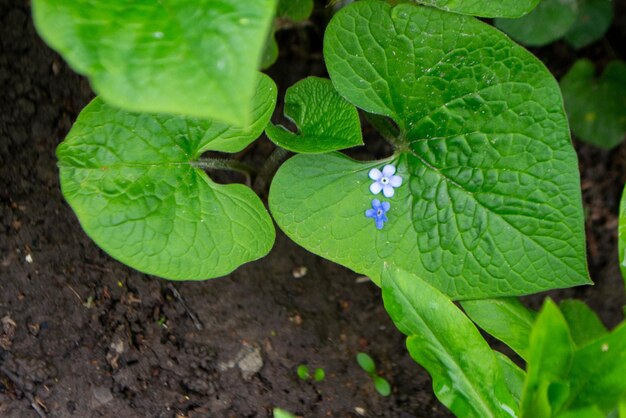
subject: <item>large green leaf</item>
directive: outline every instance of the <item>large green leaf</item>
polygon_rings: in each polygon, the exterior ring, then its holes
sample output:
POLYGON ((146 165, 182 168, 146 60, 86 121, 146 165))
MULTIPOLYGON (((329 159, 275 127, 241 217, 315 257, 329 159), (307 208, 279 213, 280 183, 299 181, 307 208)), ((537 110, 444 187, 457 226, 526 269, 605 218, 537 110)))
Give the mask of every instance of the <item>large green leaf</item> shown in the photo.
POLYGON ((609 63, 600 77, 596 78, 594 65, 591 61, 584 59, 576 62, 560 82, 567 112, 569 116, 573 133, 580 139, 598 146, 609 149, 621 143, 626 135, 626 81, 626 63, 622 61, 613 61, 609 63))
POLYGON ((535 323, 531 333, 527 364, 527 376, 522 397, 521 408, 521 418, 548 418, 560 410, 570 395, 570 383, 567 378, 572 362, 574 347, 567 324, 557 306, 549 298, 545 303, 535 323))
POLYGON ((453 298, 464 299, 518 295, 554 288, 589 283, 585 260, 583 220, 577 161, 571 142, 558 84, 539 61, 495 29, 475 19, 408 4, 391 7, 382 2, 360 1, 339 11, 327 28, 324 51, 329 73, 337 90, 351 103, 369 112, 392 117, 401 132, 394 156, 381 162, 358 162, 336 153, 319 156, 299 155, 284 163, 275 177, 270 192, 270 207, 279 226, 296 242, 311 251, 379 281, 383 262, 413 272, 453 298), (390 201, 389 220, 380 231, 364 213, 372 204, 368 174, 371 168, 382 169, 384 164, 393 164, 404 181, 390 201))
POLYGON ((505 32, 518 42, 530 46, 542 46, 554 41, 564 36, 576 22, 578 15, 578 5, 577 0, 542 0, 534 10, 525 16, 517 19, 496 19, 495 24, 498 28, 505 32))
POLYGON ((608 29, 611 23, 613 16, 613 2, 610 0, 578 0, 578 6, 577 21, 569 29, 565 37, 566 41, 576 48, 581 48, 601 38, 608 29))
POLYGON ((265 40, 274 14, 275 0, 244 2, 236 0, 170 0, 154 1, 98 0, 32 0, 33 14, 37 29, 46 42, 61 54, 77 72, 88 76, 95 91, 108 103, 130 111, 184 114, 197 117, 212 118, 244 126, 251 120, 252 107, 250 103, 256 83, 256 74, 265 40))
POLYGON ((530 334, 535 318, 535 312, 528 309, 517 298, 500 298, 498 299, 484 299, 463 301, 462 306, 468 316, 480 327, 488 333, 506 344, 525 360, 528 352, 530 334))
POLYGON ((413 359, 427 370, 432 377, 434 391, 440 401, 460 417, 472 418, 503 417, 516 417, 518 408, 515 400, 503 378, 503 372, 499 360, 473 324, 446 296, 419 278, 406 272, 391 268, 386 268, 383 273, 382 284, 385 307, 400 331, 407 335, 407 347, 413 359))
POLYGON ((287 90, 285 97, 285 115, 298 126, 298 133, 294 133, 282 126, 268 125, 266 129, 267 136, 278 145, 292 151, 302 153, 319 153, 348 148, 363 144, 359 116, 355 107, 349 103, 338 94, 329 80, 315 77, 309 77, 298 82, 287 90))
POLYGON ((232 152, 241 149, 260 135, 271 115, 276 101, 276 86, 267 76, 261 76, 254 102, 254 122, 248 131, 208 120, 166 115, 132 113, 114 108, 97 98, 83 110, 67 137, 57 150, 63 194, 74 210, 86 233, 103 249, 115 258, 141 271, 171 279, 205 279, 225 275, 243 263, 262 257, 271 249, 275 234, 272 222, 259 198, 248 188, 239 184, 222 185, 213 182, 195 163, 202 152, 208 150, 232 152))
POLYGON ((531 11, 538 4, 540 0, 442 0, 413 0, 417 2, 438 8, 443 10, 461 14, 485 17, 506 17, 513 18, 522 16, 531 11))

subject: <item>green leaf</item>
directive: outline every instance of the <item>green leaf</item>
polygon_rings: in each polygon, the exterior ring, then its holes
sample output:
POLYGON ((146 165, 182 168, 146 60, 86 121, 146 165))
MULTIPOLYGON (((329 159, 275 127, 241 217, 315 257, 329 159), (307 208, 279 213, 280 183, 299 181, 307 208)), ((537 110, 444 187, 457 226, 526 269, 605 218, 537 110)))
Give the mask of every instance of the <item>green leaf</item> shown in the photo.
POLYGON ((298 376, 301 380, 306 380, 310 378, 309 370, 308 366, 302 364, 298 366, 296 371, 298 376))
POLYGON ((414 273, 455 299, 468 299, 520 295, 558 287, 589 283, 586 267, 583 219, 577 159, 571 143, 558 85, 542 64, 533 56, 493 28, 473 18, 404 3, 392 8, 382 2, 359 1, 338 11, 327 28, 323 51, 334 86, 348 101, 366 111, 392 117, 400 131, 396 153, 386 161, 358 162, 336 153, 319 156, 298 155, 284 163, 274 178, 270 193, 270 207, 278 225, 293 240, 310 251, 355 270, 379 283, 383 262, 414 273), (369 170, 393 163, 404 180, 390 201, 389 220, 380 231, 364 213, 371 205, 369 170))
POLYGON ((314 372, 313 379, 317 382, 323 381, 325 377, 325 373, 324 369, 320 368, 316 368, 314 372))
POLYGON ((275 32, 273 29, 268 35, 264 47, 261 58, 260 68, 264 70, 268 68, 274 64, 278 58, 279 51, 277 42, 275 38, 275 32))
POLYGON ((532 46, 542 46, 552 42, 566 35, 576 22, 578 15, 578 5, 577 0, 542 0, 534 10, 525 16, 518 19, 496 19, 494 23, 496 27, 505 32, 515 40, 525 45, 532 46))
POLYGON ((619 417, 622 418, 626 418, 626 397, 624 398, 622 398, 619 404, 618 411, 619 409, 619 417))
POLYGON ((358 352, 356 358, 357 362, 361 368, 370 374, 375 374, 376 372, 376 368, 374 360, 367 354, 366 353, 358 352))
POLYGON ((526 373, 514 363, 505 355, 499 352, 494 351, 501 369, 503 378, 508 390, 512 395, 516 403, 520 405, 526 373))
POLYGON ((577 21, 570 28, 565 37, 565 40, 576 49, 581 48, 601 38, 607 31, 611 23, 613 16, 613 9, 611 0, 578 0, 578 8, 577 21))
POLYGON ((575 352, 569 378, 571 385, 571 394, 567 405, 568 409, 575 409, 596 405, 606 414, 616 407, 620 401, 626 396, 626 340, 626 323, 622 323, 609 334, 593 341, 582 347, 575 352))
POLYGON ((338 94, 329 80, 315 77, 309 77, 298 82, 287 90, 285 98, 285 115, 299 127, 299 133, 293 133, 283 126, 276 126, 270 123, 266 129, 267 136, 276 144, 286 149, 300 153, 320 153, 358 146, 363 144, 359 117, 356 108, 349 103, 338 94))
POLYGON ((293 21, 302 21, 308 19, 311 14, 313 10, 314 5, 313 0, 278 0, 277 10, 276 14, 277 16, 289 19, 293 21))
POLYGON ((473 324, 446 296, 418 277, 390 267, 383 271, 382 285, 385 308, 400 331, 408 336, 407 347, 413 359, 427 370, 433 379, 433 388, 439 400, 457 416, 470 418, 503 417, 517 416, 517 404, 503 379, 499 360, 473 324))
POLYGON ((576 62, 567 74, 562 78, 560 83, 567 112, 570 119, 572 131, 579 139, 607 149, 612 148, 622 142, 626 134, 626 97, 623 93, 626 89, 626 63, 619 61, 613 61, 609 63, 600 77, 596 78, 594 65, 591 61, 584 59, 576 62))
POLYGON ((273 411, 273 417, 276 418, 296 418, 296 416, 292 414, 291 413, 279 408, 274 408, 273 411))
POLYGON ((379 376, 375 376, 374 375, 373 380, 376 390, 381 396, 385 397, 390 395, 391 393, 391 387, 388 381, 385 379, 379 376))
MULTIPOLYGON (((623 191, 620 202, 618 232, 618 257, 620 265, 621 273, 626 285, 626 185, 623 191)), ((626 307, 624 307, 625 316, 626 314, 626 307)))
POLYGON ((84 230, 101 248, 120 261, 138 270, 170 279, 191 280, 204 279, 226 275, 242 264, 265 256, 272 246, 275 234, 272 222, 261 201, 249 188, 239 184, 215 184, 196 163, 201 153, 208 150, 232 152, 243 148, 260 135, 272 112, 276 98, 276 86, 266 75, 259 79, 252 130, 246 132, 221 123, 177 116, 131 113, 114 108, 97 98, 83 110, 64 142, 57 148, 62 192, 76 214, 84 230))
POLYGON ((263 46, 274 15, 275 0, 244 2, 236 0, 172 0, 150 1, 100 0, 33 0, 32 5, 35 24, 42 38, 63 56, 76 71, 89 77, 94 90, 108 103, 129 111, 171 113, 220 120, 244 127, 252 120, 251 114, 254 110, 251 102, 256 86, 256 70, 259 65, 263 46))
POLYGON ((594 311, 589 308, 586 304, 578 300, 571 299, 560 302, 559 306, 560 310, 568 324, 573 341, 578 347, 605 335, 609 332, 602 323, 594 311))
POLYGON ((535 318, 535 313, 527 308, 516 298, 500 298, 498 299, 487 299, 463 301, 462 306, 468 316, 481 328, 499 340, 506 344, 524 359, 527 359, 527 353, 529 345, 529 337, 535 318))
POLYGON ((537 6, 540 0, 477 0, 473 1, 461 0, 414 0, 414 1, 450 12, 485 17, 507 17, 511 18, 523 16, 537 6))
POLYGON ((556 305, 549 298, 545 303, 534 324, 530 337, 530 347, 528 351, 527 370, 527 376, 522 397, 521 408, 521 418, 529 418, 550 417, 563 406, 570 394, 570 383, 568 379, 568 373, 572 362, 574 347, 566 321, 556 305))
POLYGON ((602 413, 602 411, 595 406, 592 406, 584 408, 566 411, 557 415, 556 418, 606 418, 607 416, 606 414, 602 413))

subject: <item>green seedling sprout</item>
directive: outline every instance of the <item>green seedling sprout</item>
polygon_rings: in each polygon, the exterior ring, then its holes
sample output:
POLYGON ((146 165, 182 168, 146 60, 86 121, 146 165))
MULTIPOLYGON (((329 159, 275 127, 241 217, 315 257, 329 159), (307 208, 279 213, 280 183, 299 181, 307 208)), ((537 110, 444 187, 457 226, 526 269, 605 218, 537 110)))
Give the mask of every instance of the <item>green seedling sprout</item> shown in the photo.
POLYGON ((310 374, 309 368, 306 364, 302 364, 297 367, 297 373, 298 377, 302 380, 307 380, 312 379, 317 382, 324 380, 325 376, 325 371, 321 368, 316 368, 313 373, 313 375, 310 374))
POLYGON ((377 392, 383 397, 389 396, 391 392, 391 388, 389 382, 384 378, 378 375, 378 374, 374 360, 369 355, 365 353, 359 352, 356 357, 357 362, 362 369, 369 375, 373 382, 377 392))
POLYGON ((274 408, 273 411, 273 418, 296 418, 296 416, 291 413, 279 408, 274 408))

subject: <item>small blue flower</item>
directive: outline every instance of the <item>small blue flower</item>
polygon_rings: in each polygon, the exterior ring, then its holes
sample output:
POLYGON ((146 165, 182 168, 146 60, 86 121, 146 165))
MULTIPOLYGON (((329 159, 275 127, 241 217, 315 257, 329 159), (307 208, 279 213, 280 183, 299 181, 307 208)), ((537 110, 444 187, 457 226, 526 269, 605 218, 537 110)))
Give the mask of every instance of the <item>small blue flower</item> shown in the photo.
POLYGON ((393 165, 385 165, 382 171, 377 168, 370 169, 369 175, 370 179, 374 180, 370 187, 370 191, 374 194, 378 194, 382 191, 385 197, 390 198, 394 196, 394 188, 400 187, 402 183, 402 179, 399 175, 394 175, 396 171, 396 167, 393 165))
POLYGON ((372 208, 365 211, 365 215, 366 217, 374 219, 375 223, 377 229, 383 229, 384 223, 388 221, 386 214, 390 209, 390 202, 381 202, 377 199, 372 199, 372 208))

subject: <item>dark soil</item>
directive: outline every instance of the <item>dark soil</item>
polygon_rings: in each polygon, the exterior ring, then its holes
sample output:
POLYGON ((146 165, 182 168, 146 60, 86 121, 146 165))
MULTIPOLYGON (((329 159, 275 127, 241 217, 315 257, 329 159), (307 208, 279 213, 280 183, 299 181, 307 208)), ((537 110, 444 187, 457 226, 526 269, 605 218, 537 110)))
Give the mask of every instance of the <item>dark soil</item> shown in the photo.
MULTIPOLYGON (((93 97, 90 86, 41 41, 33 29, 28 5, 24 1, 0 0, 0 417, 268 417, 276 405, 306 417, 413 417, 432 418, 452 416, 433 396, 429 376, 406 355, 403 336, 396 330, 383 309, 379 290, 350 271, 306 252, 279 233, 274 249, 264 260, 242 267, 226 278, 202 282, 171 282, 143 275, 112 260, 87 238, 60 193, 54 151, 85 104, 93 97), (394 390, 390 397, 379 397, 366 374, 356 365, 355 354, 361 350, 372 355, 394 390), (325 369, 326 379, 321 382, 301 381, 294 372, 300 363, 325 369), (294 278, 293 270, 304 266, 308 272, 304 277, 294 278)), ((550 293, 554 298, 575 297, 586 300, 611 327, 621 320, 625 294, 617 262, 616 237, 618 206, 626 172, 626 146, 609 152, 578 143, 587 223, 590 269, 597 286, 550 293)), ((324 74, 319 52, 321 29, 310 27, 281 35, 281 61, 270 72, 283 90, 302 76, 324 74)), ((558 74, 569 67, 577 55, 563 46, 538 52, 558 74)), ((601 46, 581 53, 607 56, 601 46)), ((610 37, 619 39, 624 31, 613 27, 610 37)), ((269 147, 268 142, 260 142, 259 153, 269 147)), ((537 307, 540 297, 529 301, 537 307)))

